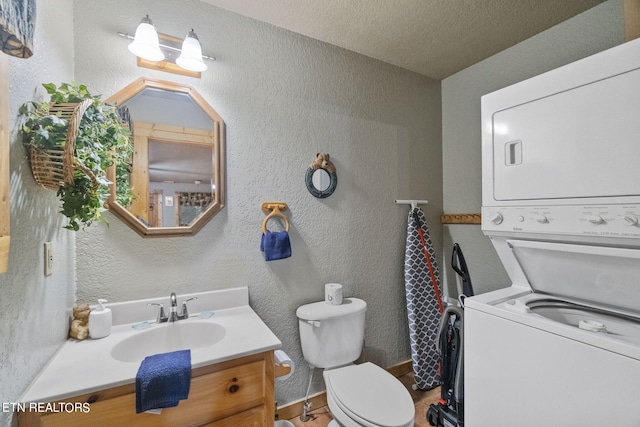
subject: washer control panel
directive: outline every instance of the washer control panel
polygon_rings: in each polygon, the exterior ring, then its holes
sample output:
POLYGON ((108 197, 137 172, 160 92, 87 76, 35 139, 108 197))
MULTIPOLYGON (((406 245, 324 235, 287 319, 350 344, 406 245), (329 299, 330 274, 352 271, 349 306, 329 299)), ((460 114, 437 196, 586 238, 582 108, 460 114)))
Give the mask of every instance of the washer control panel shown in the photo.
POLYGON ((559 206, 526 206, 482 207, 482 230, 487 231, 562 234, 633 238, 640 238, 640 205, 632 204, 624 204, 622 205, 591 205, 581 206, 577 205, 559 206))

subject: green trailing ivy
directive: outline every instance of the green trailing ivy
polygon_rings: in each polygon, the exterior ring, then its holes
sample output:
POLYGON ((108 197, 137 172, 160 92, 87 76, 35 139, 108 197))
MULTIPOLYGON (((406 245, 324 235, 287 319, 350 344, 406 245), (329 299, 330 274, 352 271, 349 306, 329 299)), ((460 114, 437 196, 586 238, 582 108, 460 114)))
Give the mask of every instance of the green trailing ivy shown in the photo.
POLYGON ((60 212, 69 218, 69 223, 65 228, 76 231, 89 225, 94 221, 104 221, 104 205, 109 196, 109 182, 106 178, 106 170, 115 163, 118 200, 123 206, 129 206, 133 197, 128 185, 131 158, 133 150, 128 127, 121 120, 115 105, 102 103, 99 96, 92 96, 84 85, 63 83, 58 87, 53 84, 42 84, 50 96, 49 102, 30 102, 23 105, 19 112, 23 120, 22 133, 22 141, 27 149, 48 149, 64 147, 68 124, 66 119, 49 113, 49 108, 52 104, 63 103, 79 103, 89 99, 93 101, 82 117, 75 143, 75 161, 93 172, 98 182, 97 189, 89 176, 80 169, 74 169, 74 185, 61 185, 58 189, 57 194, 62 203, 60 212))

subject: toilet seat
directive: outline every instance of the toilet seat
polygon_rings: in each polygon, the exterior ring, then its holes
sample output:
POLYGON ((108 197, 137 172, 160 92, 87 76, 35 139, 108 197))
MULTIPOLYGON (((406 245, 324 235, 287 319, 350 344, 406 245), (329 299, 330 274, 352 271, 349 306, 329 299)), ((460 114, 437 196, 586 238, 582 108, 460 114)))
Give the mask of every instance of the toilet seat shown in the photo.
POLYGON ((353 365, 324 371, 324 376, 327 388, 327 392, 331 394, 335 402, 343 412, 360 425, 368 427, 400 427, 413 426, 415 408, 411 396, 401 382, 388 372, 374 364, 368 362, 358 365, 353 365))

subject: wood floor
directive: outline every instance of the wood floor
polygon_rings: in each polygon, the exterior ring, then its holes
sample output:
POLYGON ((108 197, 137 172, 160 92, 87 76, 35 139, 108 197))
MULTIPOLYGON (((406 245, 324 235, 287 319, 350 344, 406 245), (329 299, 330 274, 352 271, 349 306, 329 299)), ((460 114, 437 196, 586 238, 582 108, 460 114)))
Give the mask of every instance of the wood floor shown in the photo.
MULTIPOLYGON (((398 379, 406 386, 412 397, 415 405, 415 418, 414 427, 429 427, 430 425, 426 420, 426 413, 431 403, 436 403, 440 396, 440 387, 429 391, 414 391, 411 387, 414 383, 413 376, 413 372, 402 376, 398 379)), ((332 419, 328 406, 323 406, 312 411, 310 420, 306 422, 301 421, 299 416, 289 420, 292 423, 297 427, 326 427, 332 419)))

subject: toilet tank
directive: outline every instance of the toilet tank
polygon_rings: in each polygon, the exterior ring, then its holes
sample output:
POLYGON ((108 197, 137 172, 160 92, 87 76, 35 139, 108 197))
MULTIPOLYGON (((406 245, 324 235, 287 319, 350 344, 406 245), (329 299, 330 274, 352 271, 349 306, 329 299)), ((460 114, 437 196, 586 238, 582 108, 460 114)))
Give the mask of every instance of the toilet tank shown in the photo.
POLYGON ((311 366, 319 368, 331 368, 348 364, 354 362, 361 354, 364 341, 366 302, 357 298, 345 298, 342 305, 331 305, 323 301, 300 306, 296 312, 299 322, 300 339, 304 358, 311 366))

